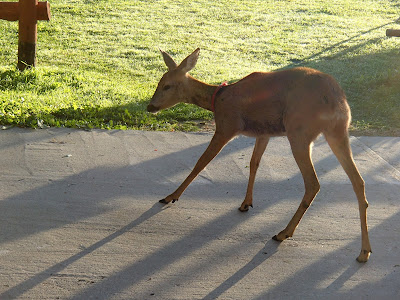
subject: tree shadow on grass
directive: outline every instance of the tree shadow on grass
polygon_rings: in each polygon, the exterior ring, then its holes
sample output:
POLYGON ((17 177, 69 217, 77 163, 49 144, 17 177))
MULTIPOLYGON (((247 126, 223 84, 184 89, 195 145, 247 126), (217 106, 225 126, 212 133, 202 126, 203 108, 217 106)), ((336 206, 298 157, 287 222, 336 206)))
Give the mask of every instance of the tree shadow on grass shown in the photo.
POLYGON ((300 60, 288 65, 283 69, 299 66, 304 66, 318 69, 334 76, 341 85, 345 92, 352 110, 353 124, 356 128, 359 135, 366 134, 367 136, 370 129, 375 135, 383 135, 398 136, 400 131, 400 105, 398 100, 400 97, 400 49, 384 50, 367 54, 359 54, 364 48, 371 48, 384 42, 387 38, 384 33, 383 28, 396 22, 392 21, 365 31, 333 45, 304 59, 300 60), (356 44, 346 47, 346 44, 372 32, 378 30, 382 30, 382 36, 366 39, 356 44))
MULTIPOLYGON (((381 25, 361 32, 344 40, 334 44, 324 49, 301 60, 297 60, 291 64, 284 68, 289 68, 308 63, 315 59, 322 58, 325 53, 333 52, 337 49, 349 42, 350 42, 369 33, 382 29, 387 26, 396 22, 392 21, 381 25)), ((324 58, 329 60, 336 59, 342 56, 355 51, 369 44, 373 44, 385 38, 383 37, 379 38, 374 38, 347 48, 343 50, 338 51, 334 54, 324 58)))

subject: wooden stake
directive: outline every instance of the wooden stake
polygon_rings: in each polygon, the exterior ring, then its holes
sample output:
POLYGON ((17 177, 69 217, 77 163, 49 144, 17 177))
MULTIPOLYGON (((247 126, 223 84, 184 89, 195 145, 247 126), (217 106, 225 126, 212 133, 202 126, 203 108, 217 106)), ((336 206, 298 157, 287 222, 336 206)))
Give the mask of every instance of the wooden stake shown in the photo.
POLYGON ((18 55, 18 69, 23 70, 27 67, 34 67, 36 64, 36 52, 37 30, 37 14, 36 7, 38 3, 38 0, 20 0, 19 11, 19 32, 18 55))
POLYGON ((17 67, 21 71, 28 67, 34 67, 36 64, 36 53, 37 31, 37 20, 50 20, 50 6, 48 2, 38 2, 38 0, 19 0, 19 2, 0 2, 0 19, 3 19, 11 21, 19 20, 19 31, 18 54, 18 62, 17 67))
POLYGON ((400 37, 400 30, 392 29, 387 29, 386 32, 386 36, 396 37, 400 37))

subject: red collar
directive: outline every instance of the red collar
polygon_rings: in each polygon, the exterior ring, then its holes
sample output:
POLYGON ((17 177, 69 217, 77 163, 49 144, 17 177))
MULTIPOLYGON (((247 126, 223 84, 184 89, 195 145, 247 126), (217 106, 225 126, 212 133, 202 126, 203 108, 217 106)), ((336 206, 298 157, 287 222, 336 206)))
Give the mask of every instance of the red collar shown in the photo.
POLYGON ((212 96, 211 103, 211 111, 214 112, 215 110, 215 99, 218 92, 223 86, 227 86, 228 84, 227 82, 223 82, 222 84, 217 87, 212 96))

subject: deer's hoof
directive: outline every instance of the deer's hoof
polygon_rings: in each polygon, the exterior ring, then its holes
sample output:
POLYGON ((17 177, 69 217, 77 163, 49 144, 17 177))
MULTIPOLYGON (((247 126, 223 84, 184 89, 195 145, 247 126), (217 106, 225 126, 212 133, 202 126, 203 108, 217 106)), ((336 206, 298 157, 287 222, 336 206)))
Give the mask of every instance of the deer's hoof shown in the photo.
POLYGON ((274 235, 272 238, 272 240, 274 240, 278 242, 282 242, 282 240, 279 240, 277 236, 278 235, 274 235))
POLYGON ((176 203, 174 202, 178 201, 178 199, 174 199, 171 201, 167 201, 164 197, 164 199, 159 200, 159 203, 166 204, 171 203, 169 202, 176 203))
POLYGON ((246 205, 239 207, 239 211, 243 212, 247 212, 249 209, 249 207, 253 207, 253 205, 247 205, 246 203, 246 205))
POLYGON ((368 261, 371 251, 366 250, 362 250, 360 254, 357 258, 356 260, 360 263, 364 263, 368 261))
POLYGON ((285 230, 283 231, 282 231, 278 234, 271 238, 276 241, 281 242, 293 236, 291 235, 293 234, 287 234, 285 230))
POLYGON ((281 242, 290 237, 291 236, 287 235, 283 238, 278 237, 278 235, 276 235, 272 237, 272 239, 278 242, 281 242))

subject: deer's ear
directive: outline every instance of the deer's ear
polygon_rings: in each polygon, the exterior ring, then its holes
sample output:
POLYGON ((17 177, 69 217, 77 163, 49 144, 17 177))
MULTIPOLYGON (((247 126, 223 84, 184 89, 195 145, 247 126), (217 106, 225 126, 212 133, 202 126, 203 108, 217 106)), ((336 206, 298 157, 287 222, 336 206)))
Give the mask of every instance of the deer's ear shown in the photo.
POLYGON ((184 73, 186 73, 193 69, 195 66, 197 62, 199 56, 200 50, 200 48, 197 48, 194 52, 184 59, 181 64, 177 67, 177 69, 184 73))
POLYGON ((177 68, 177 64, 175 62, 169 54, 160 49, 160 51, 163 57, 165 63, 170 71, 175 69, 177 68))

